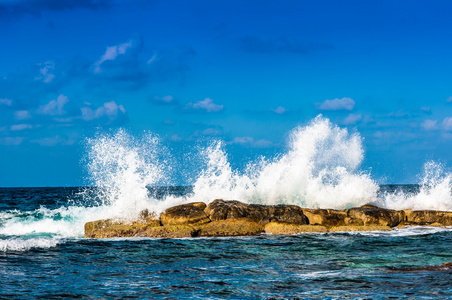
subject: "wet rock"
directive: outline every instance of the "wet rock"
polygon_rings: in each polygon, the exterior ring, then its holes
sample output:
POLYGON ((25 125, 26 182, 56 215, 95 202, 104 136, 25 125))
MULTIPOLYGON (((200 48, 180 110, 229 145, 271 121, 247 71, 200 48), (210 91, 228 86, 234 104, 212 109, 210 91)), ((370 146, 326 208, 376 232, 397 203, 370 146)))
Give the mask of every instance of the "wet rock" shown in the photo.
POLYGON ((446 271, 452 271, 452 262, 447 262, 441 265, 428 266, 411 268, 394 268, 392 267, 388 268, 390 271, 395 272, 407 273, 408 272, 427 272, 446 271))
POLYGON ((391 230, 392 227, 410 225, 445 226, 452 226, 452 212, 436 211, 427 210, 423 211, 403 210, 399 211, 385 209, 370 205, 343 210, 323 209, 305 209, 292 205, 283 205, 269 206, 243 203, 238 201, 226 201, 218 199, 207 205, 202 202, 190 203, 169 208, 160 215, 161 219, 157 220, 155 215, 146 210, 141 212, 138 220, 131 222, 109 219, 85 223, 85 237, 92 238, 130 237, 136 236, 166 238, 194 237, 199 236, 237 236, 256 235, 264 232, 278 234, 295 234, 304 232, 371 231, 391 230))
POLYGON ((230 219, 224 220, 214 221, 210 223, 204 224, 195 228, 198 229, 198 236, 211 237, 238 236, 247 236, 256 235, 262 233, 264 229, 264 226, 256 222, 250 221, 247 219, 230 219))
POLYGON ((382 225, 365 225, 361 226, 357 225, 349 225, 347 226, 334 226, 327 229, 331 232, 345 232, 366 231, 389 231, 393 230, 391 227, 382 225))
POLYGON ((209 218, 213 221, 236 219, 245 219, 265 225, 268 222, 273 221, 286 222, 296 224, 308 224, 308 221, 301 208, 294 205, 281 205, 271 206, 252 204, 246 204, 239 201, 231 200, 233 201, 228 201, 217 199, 208 205, 204 211, 209 218))
POLYGON ((357 226, 359 221, 362 221, 362 225, 367 226, 375 225, 384 226, 395 227, 404 221, 405 213, 402 211, 398 211, 381 208, 374 206, 370 205, 366 205, 361 207, 349 209, 347 212, 348 217, 350 218, 348 224, 353 225, 353 221, 357 226))
POLYGON ((304 213, 308 220, 308 225, 321 225, 326 227, 337 226, 345 226, 349 221, 347 218, 347 211, 341 211, 330 209, 303 209, 303 213, 304 213))
POLYGON ((405 225, 418 225, 439 226, 452 226, 452 212, 428 210, 415 211, 411 210, 404 210, 405 217, 404 222, 405 225))
POLYGON ((194 202, 196 203, 191 203, 175 206, 167 209, 165 212, 161 213, 160 218, 162 225, 171 225, 194 224, 201 224, 210 222, 210 220, 204 211, 206 204, 202 202, 194 202))
POLYGON ((327 228, 325 226, 317 225, 305 225, 293 224, 277 222, 271 222, 266 224, 264 229, 265 233, 276 234, 294 234, 314 232, 328 232, 327 228))
POLYGON ((161 225, 159 220, 148 220, 144 222, 131 222, 108 219, 104 220, 100 220, 86 223, 84 229, 85 227, 85 238, 101 238, 124 237, 141 236, 147 229, 155 227, 160 227, 161 225))
POLYGON ((194 237, 198 236, 198 230, 197 230, 191 226, 187 225, 164 225, 166 226, 150 227, 146 228, 139 236, 143 237, 160 238, 179 238, 194 237))

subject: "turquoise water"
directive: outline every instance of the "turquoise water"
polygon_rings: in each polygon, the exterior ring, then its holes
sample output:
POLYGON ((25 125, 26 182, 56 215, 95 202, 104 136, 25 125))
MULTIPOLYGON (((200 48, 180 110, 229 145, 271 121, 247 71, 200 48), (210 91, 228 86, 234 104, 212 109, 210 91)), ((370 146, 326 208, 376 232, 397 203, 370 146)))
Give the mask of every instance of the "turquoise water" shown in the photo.
MULTIPOLYGON (((425 299, 452 298, 452 271, 417 271, 410 268, 441 264, 452 260, 452 230, 426 227, 413 227, 390 232, 307 234, 288 236, 261 235, 254 237, 229 238, 167 239, 152 239, 140 238, 95 240, 65 233, 67 229, 52 230, 60 224, 66 224, 65 217, 72 223, 76 217, 65 214, 64 208, 82 202, 77 193, 78 189, 39 188, 35 189, 0 189, 0 283, 0 298, 15 299, 42 298, 46 299, 77 298, 90 298, 213 299, 290 299, 294 298, 329 299, 348 298, 365 299, 385 299, 390 298, 425 299), (26 231, 26 224, 30 223, 43 230, 26 231)), ((402 187, 407 191, 416 187, 402 187)))

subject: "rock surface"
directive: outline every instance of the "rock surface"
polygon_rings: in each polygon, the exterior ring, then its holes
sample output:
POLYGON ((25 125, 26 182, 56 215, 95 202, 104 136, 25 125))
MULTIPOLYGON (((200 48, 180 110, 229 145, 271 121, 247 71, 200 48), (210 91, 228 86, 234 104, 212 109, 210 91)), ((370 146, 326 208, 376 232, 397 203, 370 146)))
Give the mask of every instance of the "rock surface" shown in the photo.
POLYGON ((452 212, 436 211, 391 210, 369 205, 365 205, 361 207, 342 210, 324 209, 304 209, 294 205, 279 205, 271 206, 252 204, 247 204, 237 201, 228 201, 217 199, 207 205, 202 202, 191 203, 170 207, 158 217, 146 211, 141 212, 139 221, 129 222, 108 219, 85 223, 85 237, 92 238, 131 237, 136 236, 162 238, 176 238, 206 236, 239 236, 256 235, 261 233, 282 234, 294 234, 310 232, 365 231, 393 230, 391 228, 415 225, 440 226, 452 226, 452 212))

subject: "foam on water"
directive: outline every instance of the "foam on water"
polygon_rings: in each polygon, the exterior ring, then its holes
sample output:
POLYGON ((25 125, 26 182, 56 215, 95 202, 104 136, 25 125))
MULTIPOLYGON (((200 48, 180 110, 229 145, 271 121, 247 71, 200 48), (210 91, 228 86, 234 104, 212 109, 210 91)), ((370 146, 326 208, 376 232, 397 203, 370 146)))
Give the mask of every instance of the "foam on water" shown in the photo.
MULTIPOLYGON (((153 133, 145 133, 140 137, 134 137, 122 130, 112 134, 101 134, 87 140, 87 154, 86 161, 90 180, 97 189, 87 189, 84 193, 86 203, 75 203, 56 209, 41 208, 33 211, 9 211, 0 213, 0 235, 11 238, 7 240, 1 240, 0 249, 30 249, 27 245, 40 243, 44 236, 56 241, 62 238, 83 237, 85 222, 109 218, 136 219, 142 209, 148 209, 158 214, 168 207, 188 202, 203 201, 207 203, 219 198, 253 203, 274 204, 293 204, 308 208, 332 208, 339 209, 358 206, 368 203, 376 203, 380 206, 395 209, 425 209, 452 210, 451 173, 447 173, 441 165, 429 161, 425 166, 425 171, 420 183, 420 192, 416 194, 389 193, 377 198, 378 186, 368 173, 359 169, 364 157, 362 139, 358 133, 352 133, 331 123, 328 119, 318 116, 307 125, 296 127, 290 134, 286 151, 275 158, 262 158, 256 162, 249 162, 244 171, 232 169, 223 141, 216 141, 190 156, 198 155, 203 163, 200 174, 196 174, 192 194, 179 197, 169 195, 160 200, 152 197, 147 187, 169 185, 174 172, 185 167, 175 165, 168 150, 153 133), (17 236, 27 238, 18 242, 17 236)), ((53 245, 54 241, 44 245, 53 245)))
POLYGON ((15 251, 26 251, 35 248, 49 248, 54 247, 63 241, 59 239, 39 238, 24 239, 20 238, 13 238, 6 240, 0 240, 0 252, 15 251))

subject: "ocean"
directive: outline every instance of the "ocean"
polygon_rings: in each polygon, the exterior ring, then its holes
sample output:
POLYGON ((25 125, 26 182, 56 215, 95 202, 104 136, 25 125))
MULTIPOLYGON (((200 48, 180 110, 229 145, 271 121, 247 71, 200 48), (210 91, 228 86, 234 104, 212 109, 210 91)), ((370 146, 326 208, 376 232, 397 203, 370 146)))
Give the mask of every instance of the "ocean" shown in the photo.
MULTIPOLYGON (((435 299, 452 297, 452 271, 413 271, 409 268, 441 264, 452 260, 452 230, 447 228, 421 227, 410 227, 387 232, 304 234, 289 236, 260 235, 253 237, 173 239, 121 238, 97 240, 83 238, 83 229, 77 228, 77 216, 69 212, 79 212, 90 207, 76 205, 85 201, 81 196, 86 188, 0 188, 0 297, 5 299, 118 298, 183 299, 291 299, 295 298, 328 299, 348 298, 365 299, 435 299)), ((168 193, 179 196, 192 192, 192 187, 152 188, 150 194, 158 193, 161 199, 168 193)), ((396 189, 410 193, 418 190, 419 186, 382 186, 383 191, 396 189)))
POLYGON ((452 211, 452 174, 437 162, 427 161, 418 183, 411 185, 378 185, 370 173, 360 169, 364 156, 361 136, 333 124, 327 119, 318 116, 308 125, 295 128, 290 135, 286 151, 274 157, 251 161, 240 171, 231 166, 224 142, 215 141, 191 154, 181 168, 158 137, 150 133, 135 137, 122 130, 87 139, 87 154, 83 164, 87 167, 89 186, 57 188, 0 188, 0 298, 13 299, 99 298, 104 299, 130 298, 161 299, 343 299, 427 299, 452 299, 452 270, 418 269, 452 261, 452 228, 420 227, 397 228, 390 232, 316 233, 281 236, 266 234, 250 237, 163 239, 140 238, 84 239, 84 223, 107 218, 130 220, 136 218, 144 208, 157 214, 174 205, 196 201, 210 202, 218 198, 263 204, 293 204, 308 208, 328 208, 341 209, 370 204, 392 209, 430 209, 452 211), (174 173, 180 169, 189 170, 194 165, 188 186, 176 186, 174 173))

